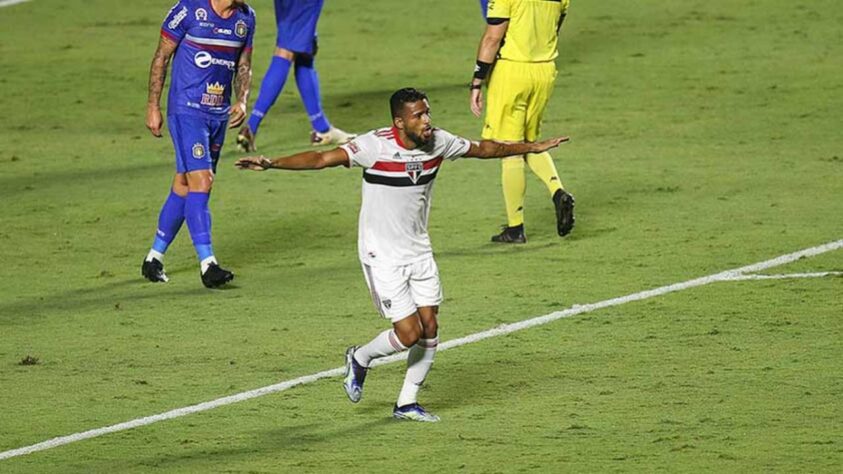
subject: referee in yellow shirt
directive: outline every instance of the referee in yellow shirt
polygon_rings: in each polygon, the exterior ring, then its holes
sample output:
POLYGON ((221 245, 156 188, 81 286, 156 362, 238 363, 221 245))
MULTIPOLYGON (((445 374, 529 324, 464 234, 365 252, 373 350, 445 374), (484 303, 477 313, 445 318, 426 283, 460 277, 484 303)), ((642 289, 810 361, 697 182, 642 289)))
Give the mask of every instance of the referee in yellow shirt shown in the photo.
MULTIPOLYGON (((532 142, 539 138, 542 118, 553 89, 557 72, 555 64, 559 31, 566 16, 570 0, 489 0, 487 14, 487 27, 479 46, 474 76, 470 86, 472 112, 479 118, 483 110, 482 82, 489 76, 486 112, 482 138, 506 142, 532 142)), ((513 156, 502 160, 502 182, 508 223, 501 233, 492 237, 492 242, 511 243, 526 243, 526 236, 524 231, 525 163, 547 186, 555 206, 558 234, 565 237, 574 227, 574 197, 563 188, 550 154, 546 153, 513 156)))

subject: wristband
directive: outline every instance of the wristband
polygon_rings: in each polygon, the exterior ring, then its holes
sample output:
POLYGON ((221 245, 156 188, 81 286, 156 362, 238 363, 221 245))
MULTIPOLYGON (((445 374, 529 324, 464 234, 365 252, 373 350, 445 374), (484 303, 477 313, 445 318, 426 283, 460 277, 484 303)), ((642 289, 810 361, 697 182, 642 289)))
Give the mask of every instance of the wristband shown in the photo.
POLYGON ((491 69, 492 65, 493 64, 484 62, 478 60, 476 63, 473 77, 476 79, 484 80, 487 76, 491 69))

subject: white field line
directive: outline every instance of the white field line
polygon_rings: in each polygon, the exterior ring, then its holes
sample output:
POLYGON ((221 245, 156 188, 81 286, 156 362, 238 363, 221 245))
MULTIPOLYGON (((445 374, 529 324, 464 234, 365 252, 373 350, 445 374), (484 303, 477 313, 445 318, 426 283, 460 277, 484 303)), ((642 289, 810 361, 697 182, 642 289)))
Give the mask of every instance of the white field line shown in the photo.
MULTIPOLYGON (((511 324, 505 324, 495 328, 461 338, 448 341, 439 345, 439 350, 447 350, 493 337, 508 334, 561 319, 609 307, 625 304, 713 283, 720 281, 729 281, 742 277, 745 273, 760 271, 794 262, 802 258, 810 257, 843 248, 843 239, 754 264, 687 281, 590 304, 577 305, 565 310, 511 324)), ((54 438, 46 441, 0 453, 0 460, 24 455, 112 433, 131 429, 178 417, 209 410, 223 406, 287 390, 296 386, 312 383, 325 378, 340 376, 345 372, 343 366, 328 370, 245 392, 190 406, 105 427, 54 438)), ((406 358, 406 354, 398 354, 375 361, 373 367, 398 361, 406 358)))
POLYGON ((724 279, 724 281, 735 281, 758 280, 798 279, 801 278, 820 278, 830 276, 843 276, 843 272, 832 271, 828 272, 803 273, 783 274, 773 274, 769 275, 761 274, 745 274, 737 275, 724 279))
POLYGON ((31 0, 0 0, 0 8, 5 7, 11 6, 17 4, 24 3, 29 1, 31 0))

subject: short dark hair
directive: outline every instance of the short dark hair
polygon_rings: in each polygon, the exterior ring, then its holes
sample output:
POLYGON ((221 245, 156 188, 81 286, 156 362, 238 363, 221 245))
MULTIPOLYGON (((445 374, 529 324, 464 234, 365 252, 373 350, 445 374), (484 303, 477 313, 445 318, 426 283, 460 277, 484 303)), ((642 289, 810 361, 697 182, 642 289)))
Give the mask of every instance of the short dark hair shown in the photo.
POLYGON ((391 96, 390 101, 391 114, 393 118, 399 116, 402 111, 405 104, 428 99, 426 93, 417 89, 407 87, 409 88, 403 88, 397 91, 391 96))

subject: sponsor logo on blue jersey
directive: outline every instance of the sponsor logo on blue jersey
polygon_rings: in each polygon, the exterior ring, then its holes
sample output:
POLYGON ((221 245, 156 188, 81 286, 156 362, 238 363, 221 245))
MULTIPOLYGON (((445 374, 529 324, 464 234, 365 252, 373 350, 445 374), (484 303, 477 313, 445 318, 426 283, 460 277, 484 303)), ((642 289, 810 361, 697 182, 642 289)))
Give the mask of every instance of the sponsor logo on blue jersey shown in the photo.
POLYGON ((169 29, 174 29, 178 27, 187 15, 189 10, 185 7, 182 8, 173 18, 168 24, 169 29))
POLYGON ((226 87, 218 82, 206 84, 206 92, 202 94, 201 105, 212 107, 220 107, 225 105, 225 96, 224 96, 226 87))
POLYGON ((194 62, 197 67, 205 69, 213 65, 224 66, 233 71, 236 65, 235 61, 216 58, 206 51, 198 51, 194 57, 194 62))

